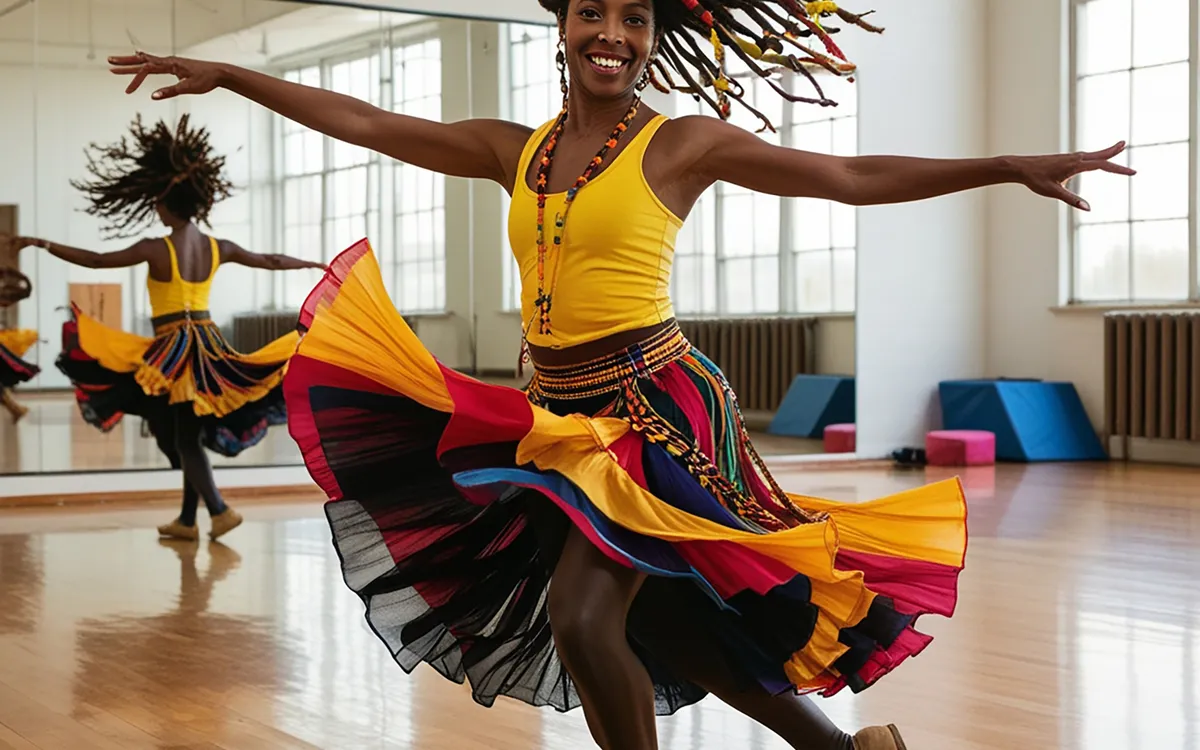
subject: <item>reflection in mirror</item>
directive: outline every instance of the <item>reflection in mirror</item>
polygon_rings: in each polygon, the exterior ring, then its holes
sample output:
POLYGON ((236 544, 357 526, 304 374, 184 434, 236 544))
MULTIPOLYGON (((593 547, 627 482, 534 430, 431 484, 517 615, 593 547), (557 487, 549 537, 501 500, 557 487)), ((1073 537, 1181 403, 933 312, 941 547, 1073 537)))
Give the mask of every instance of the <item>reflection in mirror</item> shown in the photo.
MULTIPOLYGON (((283 254, 311 264, 326 262, 359 238, 372 239, 390 298, 431 352, 449 366, 512 385, 521 329, 519 277, 505 233, 508 196, 493 185, 445 178, 322 136, 224 91, 160 103, 149 99, 155 80, 131 97, 107 70, 106 57, 135 49, 231 63, 355 96, 390 110, 443 121, 498 116, 535 127, 554 117, 561 103, 553 26, 484 22, 270 0, 180 0, 172 4, 127 0, 40 0, 5 16, 0 84, 6 102, 27 102, 0 115, 15 136, 0 143, 6 169, 0 172, 0 222, 17 221, 7 230, 67 247, 109 253, 149 239, 159 248, 157 261, 116 268, 82 267, 36 245, 20 251, 19 264, 35 285, 30 298, 1 312, 4 325, 34 330, 46 341, 25 353, 43 372, 14 393, 32 411, 17 427, 4 420, 0 473, 167 468, 172 458, 134 407, 121 419, 93 404, 80 409, 70 378, 55 362, 73 303, 85 318, 122 333, 101 337, 110 345, 154 337, 156 306, 146 286, 173 274, 161 237, 172 232, 155 216, 132 237, 112 237, 112 222, 87 212, 89 198, 74 184, 89 180, 87 148, 117 143, 139 115, 147 129, 161 123, 173 132, 184 118, 205 136, 232 189, 217 200, 200 232, 256 254, 283 254)), ((729 374, 760 452, 769 455, 820 453, 826 424, 854 421, 855 210, 820 202, 771 198, 721 184, 701 197, 677 241, 672 293, 686 332, 729 374), (797 373, 800 389, 784 400, 797 373)), ((233 350, 252 353, 292 332, 300 306, 320 275, 316 270, 271 271, 231 262, 224 249, 206 310, 233 350)), ((793 147, 844 154, 856 151, 856 89, 838 80, 823 83, 841 106, 832 110, 755 96, 780 129, 762 136, 793 147)), ((214 466, 298 465, 301 457, 285 428, 238 423, 235 430, 204 432, 214 466)), ((646 101, 665 115, 712 114, 687 98, 650 92, 646 101)), ((183 278, 203 281, 209 252, 202 242, 184 249, 183 278)))
POLYGON ((32 2, 16 2, 0 8, 0 112, 0 282, 0 398, 3 408, 0 412, 0 474, 39 470, 41 449, 39 417, 31 390, 36 387, 38 368, 48 348, 38 345, 39 329, 36 305, 17 287, 29 278, 30 270, 2 238, 19 233, 33 226, 36 219, 34 193, 37 185, 34 146, 36 142, 34 76, 36 9, 32 2))

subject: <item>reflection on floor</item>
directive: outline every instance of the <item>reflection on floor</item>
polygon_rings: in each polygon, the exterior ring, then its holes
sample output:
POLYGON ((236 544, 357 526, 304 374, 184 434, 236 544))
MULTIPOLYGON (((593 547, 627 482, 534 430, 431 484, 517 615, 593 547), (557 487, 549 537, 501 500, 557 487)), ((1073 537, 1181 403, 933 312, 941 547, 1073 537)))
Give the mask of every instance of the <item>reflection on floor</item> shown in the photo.
MULTIPOLYGON (((221 544, 172 544, 156 542, 151 527, 170 517, 173 507, 0 510, 0 747, 35 749, 314 748, 345 750, 570 750, 591 747, 580 712, 561 715, 504 700, 491 710, 472 704, 466 691, 423 667, 405 676, 363 622, 361 602, 344 587, 318 503, 245 505, 248 522, 221 544)), ((929 650, 866 692, 821 702, 834 719, 848 728, 883 721, 899 722, 913 750, 1008 748, 1104 749, 1200 748, 1200 471, 1114 464, 973 469, 963 474, 972 510, 972 543, 957 617, 923 623, 937 638, 929 650)), ((669 750, 786 748, 763 730, 711 699, 660 722, 660 747, 669 750)), ((789 467, 778 472, 788 490, 853 500, 894 492, 946 474, 876 470, 800 470, 789 467)))
MULTIPOLYGON (((0 474, 79 471, 139 470, 169 468, 169 464, 157 449, 154 439, 142 430, 142 419, 128 417, 111 432, 106 434, 85 423, 80 415, 72 394, 65 392, 39 394, 20 394, 20 401, 30 408, 28 416, 15 427, 0 413, 0 474)), ((302 463, 300 451, 284 426, 270 430, 262 442, 233 459, 209 454, 215 466, 275 466, 298 465, 302 463)), ((823 452, 822 441, 779 437, 756 431, 751 436, 762 455, 810 454, 823 452)))

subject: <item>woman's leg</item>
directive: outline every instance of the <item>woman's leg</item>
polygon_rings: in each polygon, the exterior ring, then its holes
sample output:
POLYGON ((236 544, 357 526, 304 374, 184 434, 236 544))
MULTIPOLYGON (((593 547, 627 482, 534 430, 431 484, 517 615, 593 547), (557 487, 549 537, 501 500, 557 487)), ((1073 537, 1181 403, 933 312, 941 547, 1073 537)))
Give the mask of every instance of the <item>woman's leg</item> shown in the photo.
POLYGON ((192 527, 196 525, 196 517, 200 499, 199 493, 195 489, 188 481, 185 475, 183 486, 182 506, 179 517, 179 522, 185 526, 192 527))
MULTIPOLYGON (((237 511, 227 506, 217 487, 210 463, 202 443, 203 427, 201 420, 196 416, 190 403, 175 407, 175 445, 184 474, 186 486, 196 492, 204 502, 211 519, 210 539, 216 540, 241 525, 243 518, 237 511)), ((188 496, 185 488, 185 503, 188 496)))
POLYGON ((202 423, 192 409, 191 404, 182 404, 174 407, 175 427, 175 446, 183 469, 186 486, 190 486, 204 502, 210 516, 218 515, 226 511, 226 505, 216 485, 211 466, 202 443, 202 423))
MULTIPOLYGON (((159 449, 170 461, 173 468, 183 469, 177 445, 176 417, 173 410, 147 419, 145 423, 153 436, 159 449)), ((182 502, 178 522, 185 527, 194 527, 200 498, 198 491, 188 480, 185 473, 183 483, 182 502)))
POLYGON ((688 596, 694 592, 680 590, 688 583, 652 578, 645 583, 630 614, 631 635, 678 677, 698 685, 738 711, 768 728, 795 748, 807 750, 854 750, 853 738, 833 724, 810 698, 793 694, 773 695, 751 680, 739 677, 727 660, 724 649, 699 618, 687 615, 697 611, 696 603, 688 596))
POLYGON ((14 424, 22 419, 28 413, 28 409, 16 401, 11 389, 0 386, 0 400, 9 412, 14 424))
POLYGON ((605 750, 653 750, 657 749, 653 685, 643 665, 629 646, 626 634, 626 620, 629 609, 643 581, 644 576, 609 559, 572 524, 553 573, 548 593, 548 608, 555 645, 560 657, 579 690, 586 718, 594 739, 605 750))

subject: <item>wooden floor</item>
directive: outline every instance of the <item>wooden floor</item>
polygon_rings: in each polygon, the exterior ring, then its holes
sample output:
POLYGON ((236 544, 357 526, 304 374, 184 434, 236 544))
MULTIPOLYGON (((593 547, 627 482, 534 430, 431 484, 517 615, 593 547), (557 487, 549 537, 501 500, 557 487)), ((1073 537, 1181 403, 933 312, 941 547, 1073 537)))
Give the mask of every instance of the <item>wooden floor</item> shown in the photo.
MULTIPOLYGON (((506 701, 489 710, 474 705, 464 689, 423 668, 406 677, 363 623, 361 603, 344 587, 317 502, 244 504, 247 524, 221 543, 173 544, 157 542, 151 528, 173 514, 169 506, 0 510, 0 748, 262 750, 277 748, 469 750, 571 750, 592 747, 579 712, 562 715, 506 701)), ((830 715, 847 728, 891 720, 903 726, 911 750, 992 748, 1106 750, 1200 750, 1200 471, 1114 464, 968 470, 972 538, 957 617, 923 623, 937 639, 926 652, 863 694, 821 701, 830 715)), ((660 723, 660 747, 671 750, 756 750, 786 747, 712 698, 660 723)), ((917 471, 789 469, 778 474, 788 489, 850 500, 871 498, 945 475, 917 471)))

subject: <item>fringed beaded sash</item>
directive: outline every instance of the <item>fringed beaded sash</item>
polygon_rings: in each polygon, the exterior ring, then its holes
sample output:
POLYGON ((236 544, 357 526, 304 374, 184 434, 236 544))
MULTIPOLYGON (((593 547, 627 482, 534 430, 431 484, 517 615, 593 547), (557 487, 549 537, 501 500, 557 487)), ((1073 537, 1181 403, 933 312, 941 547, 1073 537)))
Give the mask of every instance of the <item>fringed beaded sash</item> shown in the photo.
POLYGON ((799 508, 776 483, 750 440, 736 402, 736 397, 723 377, 705 368, 676 322, 667 328, 638 343, 614 353, 577 365, 550 367, 538 366, 526 392, 530 402, 543 407, 549 402, 580 400, 612 393, 613 401, 601 412, 590 416, 620 416, 651 443, 660 444, 668 453, 681 461, 691 475, 730 511, 760 530, 777 530, 823 519, 799 508), (655 382, 655 373, 677 362, 685 366, 703 369, 725 398, 725 407, 713 418, 725 421, 714 429, 717 433, 733 436, 737 444, 733 464, 740 465, 743 457, 750 461, 763 481, 768 498, 756 498, 753 486, 743 474, 739 483, 734 478, 752 468, 743 464, 741 471, 723 472, 712 457, 705 455, 694 438, 688 436, 654 409, 641 387, 642 382, 655 382))
POLYGON ((611 354, 581 364, 551 367, 538 365, 528 388, 530 399, 536 403, 552 400, 580 400, 621 390, 625 381, 648 376, 679 359, 692 348, 676 322, 647 339, 611 354))

